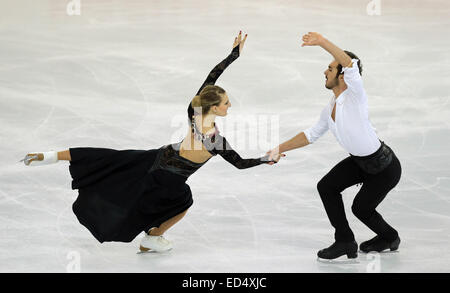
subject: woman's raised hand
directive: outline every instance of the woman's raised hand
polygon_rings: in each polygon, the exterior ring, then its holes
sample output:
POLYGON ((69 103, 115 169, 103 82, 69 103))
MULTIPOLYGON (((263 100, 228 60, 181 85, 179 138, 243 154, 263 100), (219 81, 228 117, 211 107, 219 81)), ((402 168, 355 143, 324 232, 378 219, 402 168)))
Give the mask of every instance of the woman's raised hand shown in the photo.
POLYGON ((244 44, 247 38, 247 34, 246 33, 243 39, 242 36, 242 32, 241 30, 236 38, 235 38, 233 46, 233 49, 237 46, 239 45, 239 51, 240 55, 243 49, 244 44))

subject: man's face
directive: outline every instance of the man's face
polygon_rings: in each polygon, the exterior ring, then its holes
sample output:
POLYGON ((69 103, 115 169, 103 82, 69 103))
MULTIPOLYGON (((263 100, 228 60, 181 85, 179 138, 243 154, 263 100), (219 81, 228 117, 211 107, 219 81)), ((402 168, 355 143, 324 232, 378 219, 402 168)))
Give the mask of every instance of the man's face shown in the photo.
POLYGON ((339 85, 339 83, 337 75, 337 67, 339 63, 335 60, 334 61, 330 63, 328 67, 324 72, 326 80, 325 87, 328 89, 332 89, 337 86, 339 85))

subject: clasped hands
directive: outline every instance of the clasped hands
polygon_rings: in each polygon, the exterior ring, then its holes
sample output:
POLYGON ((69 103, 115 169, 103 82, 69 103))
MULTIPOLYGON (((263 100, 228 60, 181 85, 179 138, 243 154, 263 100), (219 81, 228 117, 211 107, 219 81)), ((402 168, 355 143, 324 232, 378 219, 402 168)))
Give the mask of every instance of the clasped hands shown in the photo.
POLYGON ((276 163, 280 160, 281 157, 285 157, 286 155, 282 153, 280 155, 278 147, 271 150, 267 151, 266 156, 268 156, 269 165, 272 165, 276 163))

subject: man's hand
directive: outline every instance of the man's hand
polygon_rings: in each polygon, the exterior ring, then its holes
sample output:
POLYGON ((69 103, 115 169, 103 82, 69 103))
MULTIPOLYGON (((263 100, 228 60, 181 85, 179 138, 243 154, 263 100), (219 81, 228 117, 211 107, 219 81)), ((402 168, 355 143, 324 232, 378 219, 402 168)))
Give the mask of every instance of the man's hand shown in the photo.
POLYGON ((334 57, 336 61, 344 67, 351 67, 352 63, 352 59, 341 49, 335 45, 330 41, 318 33, 316 32, 310 32, 302 37, 303 42, 302 47, 307 46, 320 46, 328 52, 334 57))
POLYGON ((240 55, 243 49, 244 44, 247 38, 247 34, 245 34, 245 36, 242 40, 242 31, 240 31, 238 36, 235 38, 233 46, 233 49, 237 46, 239 45, 239 53, 240 55))
POLYGON ((283 154, 279 154, 279 152, 278 148, 274 148, 276 149, 269 150, 266 154, 266 155, 270 155, 269 156, 268 160, 271 161, 276 161, 274 162, 270 162, 267 164, 272 165, 276 163, 280 160, 281 157, 285 157, 287 155, 283 154))
POLYGON ((302 47, 307 46, 320 46, 324 42, 325 38, 320 34, 316 32, 309 32, 309 33, 304 35, 302 39, 303 41, 302 47))

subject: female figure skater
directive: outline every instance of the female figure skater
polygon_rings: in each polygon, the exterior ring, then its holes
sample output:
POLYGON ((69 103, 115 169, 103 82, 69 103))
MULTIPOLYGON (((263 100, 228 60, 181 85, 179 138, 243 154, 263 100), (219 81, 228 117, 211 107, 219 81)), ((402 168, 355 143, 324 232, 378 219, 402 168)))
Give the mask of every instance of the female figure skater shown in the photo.
POLYGON ((22 161, 29 166, 55 163, 59 160, 66 160, 70 162, 69 170, 72 177, 72 189, 78 189, 79 194, 72 208, 80 223, 88 229, 99 242, 110 241, 130 242, 143 231, 147 232, 140 244, 140 251, 166 251, 172 248, 172 244, 161 235, 181 219, 193 203, 191 191, 186 182, 187 178, 207 162, 212 156, 219 155, 239 169, 249 168, 265 163, 272 165, 279 160, 278 156, 269 161, 268 156, 254 159, 243 159, 230 146, 224 137, 220 135, 214 121, 216 116, 226 116, 228 108, 232 106, 226 92, 220 87, 214 85, 217 79, 232 62, 237 59, 242 51, 247 35, 243 39, 241 31, 235 39, 231 54, 213 68, 188 107, 188 117, 190 124, 189 132, 182 142, 166 145, 158 149, 142 150, 117 150, 105 148, 79 147, 57 152, 28 153, 22 161))

